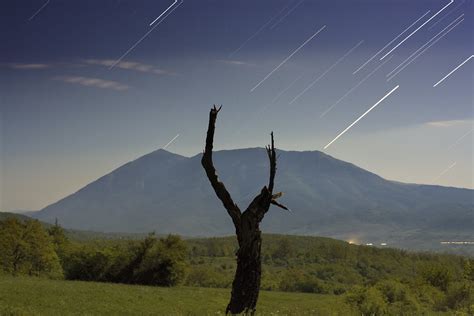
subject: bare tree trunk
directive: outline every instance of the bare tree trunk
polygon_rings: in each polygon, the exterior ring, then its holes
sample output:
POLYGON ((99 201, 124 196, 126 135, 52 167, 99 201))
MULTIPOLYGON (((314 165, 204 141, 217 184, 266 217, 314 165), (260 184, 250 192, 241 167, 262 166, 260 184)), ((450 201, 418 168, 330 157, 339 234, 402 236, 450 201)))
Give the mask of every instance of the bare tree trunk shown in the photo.
POLYGON ((226 309, 226 313, 237 314, 243 312, 254 314, 259 294, 261 275, 261 234, 259 225, 271 204, 275 205, 287 210, 287 208, 275 201, 283 194, 272 194, 274 185, 274 179, 276 172, 276 155, 273 137, 273 133, 271 133, 271 144, 266 148, 270 163, 270 177, 268 187, 264 186, 259 194, 255 197, 246 210, 242 213, 239 208, 233 201, 229 193, 222 182, 219 181, 213 164, 212 157, 213 140, 217 115, 221 108, 217 109, 214 105, 210 112, 209 123, 206 140, 206 147, 201 161, 210 182, 216 194, 223 204, 233 221, 236 231, 239 248, 237 252, 237 268, 232 287, 231 299, 226 309))
POLYGON ((261 276, 261 233, 258 228, 259 224, 255 220, 247 219, 243 215, 242 221, 248 221, 248 226, 252 227, 252 230, 240 235, 241 244, 237 253, 237 268, 232 286, 231 300, 227 307, 226 312, 234 314, 244 311, 252 312, 255 311, 259 293, 261 276))

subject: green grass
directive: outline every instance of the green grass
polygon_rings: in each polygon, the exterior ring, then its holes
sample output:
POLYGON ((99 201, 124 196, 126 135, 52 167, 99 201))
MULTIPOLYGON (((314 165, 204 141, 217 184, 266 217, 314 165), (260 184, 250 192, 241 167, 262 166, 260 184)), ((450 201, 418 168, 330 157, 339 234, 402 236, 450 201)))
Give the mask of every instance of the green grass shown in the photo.
MULTIPOLYGON (((139 315, 223 315, 230 295, 230 289, 218 289, 183 287, 164 288, 156 287, 74 281, 52 280, 36 278, 0 276, 0 315, 139 315)), ((259 302, 257 307, 258 315, 356 315, 345 302, 342 296, 261 291, 259 302)))

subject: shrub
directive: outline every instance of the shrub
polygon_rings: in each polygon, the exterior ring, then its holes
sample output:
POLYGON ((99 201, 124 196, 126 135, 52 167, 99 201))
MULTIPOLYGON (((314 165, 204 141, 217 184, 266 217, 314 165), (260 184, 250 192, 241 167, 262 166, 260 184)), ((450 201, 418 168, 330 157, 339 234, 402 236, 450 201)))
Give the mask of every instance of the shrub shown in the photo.
POLYGON ((469 310, 474 303, 474 290, 473 285, 467 282, 458 282, 450 285, 447 291, 445 300, 443 305, 448 308, 454 310, 469 310))
POLYGON ((386 315, 388 312, 388 305, 385 299, 383 294, 375 287, 370 287, 368 288, 357 288, 350 293, 349 293, 347 298, 348 302, 356 306, 360 312, 364 315, 386 315))
POLYGON ((436 287, 444 291, 446 291, 452 278, 452 274, 450 270, 446 266, 439 264, 431 264, 425 266, 422 270, 421 274, 423 279, 428 283, 435 287, 436 287))
POLYGON ((42 226, 39 221, 33 220, 22 222, 14 218, 10 218, 0 222, 0 270, 3 270, 6 274, 20 275, 45 276, 55 278, 61 278, 63 273, 58 257, 56 253, 51 239, 42 226))
POLYGON ((306 274, 302 271, 294 269, 292 269, 285 272, 284 273, 279 286, 280 290, 285 291, 297 292, 316 293, 326 293, 328 292, 325 288, 321 281, 320 281, 313 276, 306 274))
POLYGON ((154 244, 146 254, 139 266, 136 272, 136 278, 137 283, 144 284, 166 286, 173 286, 183 281, 186 271, 186 262, 187 250, 186 245, 179 236, 170 235, 166 238, 160 239, 158 243, 154 244))

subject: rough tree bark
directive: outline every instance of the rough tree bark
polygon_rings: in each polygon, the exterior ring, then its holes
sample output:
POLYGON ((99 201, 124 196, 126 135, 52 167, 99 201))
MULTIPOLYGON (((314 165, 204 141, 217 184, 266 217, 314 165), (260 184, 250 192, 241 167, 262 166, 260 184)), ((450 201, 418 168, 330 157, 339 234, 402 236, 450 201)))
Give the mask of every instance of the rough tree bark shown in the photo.
POLYGON ((207 133, 205 150, 201 162, 206 172, 208 178, 217 196, 222 202, 232 220, 235 227, 239 248, 237 252, 237 268, 232 286, 231 298, 225 313, 237 314, 242 312, 254 314, 259 293, 261 276, 261 233, 259 225, 271 204, 278 206, 286 210, 288 210, 285 206, 278 203, 276 199, 280 197, 282 193, 273 194, 274 182, 276 171, 276 154, 274 145, 273 132, 271 134, 271 144, 266 147, 267 152, 270 163, 270 176, 268 186, 264 186, 260 192, 253 200, 244 212, 240 211, 239 207, 235 204, 223 183, 219 181, 212 159, 213 140, 217 115, 221 108, 214 106, 210 111, 208 130, 207 133))

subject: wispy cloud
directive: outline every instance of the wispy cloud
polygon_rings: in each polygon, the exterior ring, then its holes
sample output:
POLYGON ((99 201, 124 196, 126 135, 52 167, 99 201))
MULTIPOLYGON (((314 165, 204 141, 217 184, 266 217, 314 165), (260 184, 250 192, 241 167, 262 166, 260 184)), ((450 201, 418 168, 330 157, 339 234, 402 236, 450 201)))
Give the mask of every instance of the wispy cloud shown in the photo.
POLYGON ((60 76, 53 79, 58 80, 68 83, 77 84, 90 87, 94 87, 104 89, 110 89, 118 91, 122 91, 126 90, 130 87, 123 84, 115 81, 107 80, 96 78, 77 76, 60 76))
MULTIPOLYGON (((14 62, 0 63, 0 67, 4 67, 12 69, 23 70, 37 70, 50 68, 69 67, 83 67, 89 65, 94 65, 106 67, 109 67, 115 63, 115 61, 110 59, 84 59, 79 61, 79 63, 66 62, 58 63, 16 63, 14 62)), ((149 73, 159 75, 176 75, 176 73, 166 70, 158 68, 152 65, 139 62, 131 61, 122 61, 115 65, 116 69, 117 68, 145 73, 149 73)))
POLYGON ((3 66, 13 69, 28 70, 34 70, 50 68, 53 65, 41 63, 4 63, 3 66))
POLYGON ((250 66, 254 66, 255 64, 250 63, 242 61, 236 60, 217 60, 218 62, 233 65, 237 65, 250 66))
POLYGON ((433 121, 425 123, 425 125, 432 127, 437 127, 442 128, 449 127, 460 126, 466 124, 473 124, 473 121, 471 120, 445 120, 443 121, 433 121))
MULTIPOLYGON (((160 75, 173 74, 173 73, 163 69, 157 68, 152 65, 142 63, 138 62, 126 61, 122 61, 113 66, 116 68, 141 72, 157 74, 160 75)), ((97 65, 107 67, 111 66, 117 61, 109 59, 87 59, 83 62, 90 65, 97 65)))

